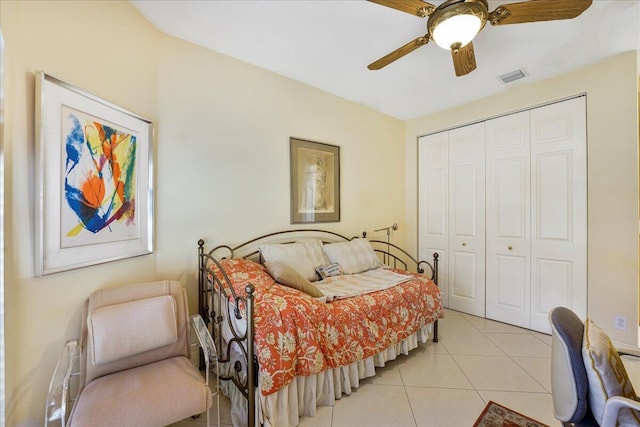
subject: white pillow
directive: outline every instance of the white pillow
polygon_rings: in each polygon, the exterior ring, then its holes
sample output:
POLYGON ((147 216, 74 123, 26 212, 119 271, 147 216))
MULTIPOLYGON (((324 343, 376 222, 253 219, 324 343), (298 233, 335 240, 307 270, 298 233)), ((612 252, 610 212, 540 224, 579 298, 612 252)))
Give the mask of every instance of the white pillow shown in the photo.
MULTIPOLYGON (((588 319, 585 323, 582 351, 589 384, 589 390, 588 397, 591 410, 597 422, 601 425, 606 401, 612 396, 622 396, 637 400, 636 395, 619 355, 608 336, 593 322, 588 319)), ((626 408, 620 410, 618 418, 619 425, 640 425, 640 412, 626 408)))
POLYGON ((324 245, 323 247, 325 254, 331 263, 338 263, 342 269, 344 274, 354 274, 378 268, 382 265, 375 253, 368 240, 361 238, 357 238, 347 242, 333 243, 324 245))
POLYGON ((304 239, 296 242, 298 244, 302 244, 306 248, 307 254, 315 268, 319 266, 324 266, 330 263, 329 262, 324 253, 323 248, 323 244, 321 240, 317 239, 304 239))
POLYGON ((275 262, 283 264, 294 270, 309 281, 314 281, 318 280, 315 268, 319 266, 328 264, 322 250, 322 243, 316 239, 308 239, 288 244, 269 244, 261 245, 259 249, 265 262, 275 262))

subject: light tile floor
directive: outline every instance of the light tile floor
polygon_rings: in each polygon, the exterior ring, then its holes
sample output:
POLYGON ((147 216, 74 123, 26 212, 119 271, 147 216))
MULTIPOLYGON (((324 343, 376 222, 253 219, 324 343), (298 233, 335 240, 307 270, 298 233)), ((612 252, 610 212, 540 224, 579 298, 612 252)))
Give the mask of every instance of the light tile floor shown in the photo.
POLYGON ((337 402, 334 407, 320 408, 315 418, 303 417, 301 427, 372 426, 424 426, 471 427, 490 399, 552 426, 561 426, 553 417, 550 389, 550 336, 457 312, 447 310, 446 317, 440 321, 440 342, 430 342, 413 351, 409 356, 403 356, 387 364, 380 375, 363 381, 360 388, 337 402))
MULTIPOLYGON (((401 356, 377 371, 377 376, 361 381, 360 388, 339 400, 334 407, 319 407, 315 417, 302 417, 301 427, 376 427, 417 427, 471 427, 488 401, 492 400, 554 427, 562 425, 553 418, 550 384, 551 336, 454 311, 446 310, 446 317, 439 322, 440 342, 424 344, 407 356, 401 356)), ((221 397, 221 421, 225 427, 230 426, 229 401, 221 397)), ((206 419, 202 416, 198 419, 181 421, 171 427, 202 427, 206 419)))

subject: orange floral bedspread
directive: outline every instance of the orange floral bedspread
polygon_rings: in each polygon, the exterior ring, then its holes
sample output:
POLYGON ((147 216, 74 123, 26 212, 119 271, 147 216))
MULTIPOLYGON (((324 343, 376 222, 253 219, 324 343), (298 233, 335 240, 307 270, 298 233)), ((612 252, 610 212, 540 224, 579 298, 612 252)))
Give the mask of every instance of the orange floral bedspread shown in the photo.
POLYGON ((238 295, 245 295, 245 286, 250 282, 255 288, 255 346, 258 359, 261 379, 261 391, 265 396, 276 392, 288 384, 297 376, 309 376, 327 369, 347 365, 374 355, 409 336, 425 324, 444 316, 440 291, 432 281, 423 276, 415 274, 413 279, 385 290, 331 302, 324 303, 299 291, 276 283, 260 264, 242 259, 228 259, 221 262, 238 295))

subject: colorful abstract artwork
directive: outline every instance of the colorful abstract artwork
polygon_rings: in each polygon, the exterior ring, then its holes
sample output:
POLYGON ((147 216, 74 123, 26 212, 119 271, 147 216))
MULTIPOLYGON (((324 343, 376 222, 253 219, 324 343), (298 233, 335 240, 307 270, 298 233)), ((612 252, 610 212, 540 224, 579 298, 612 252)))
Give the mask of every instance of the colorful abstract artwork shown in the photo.
POLYGON ((153 140, 154 126, 151 121, 108 101, 47 74, 39 70, 35 76, 35 142, 36 162, 35 166, 36 194, 35 225, 37 230, 34 248, 34 272, 37 277, 153 253, 154 242, 153 165, 153 140))
POLYGON ((138 233, 136 223, 136 159, 137 137, 129 130, 118 128, 114 125, 79 111, 64 106, 61 110, 63 122, 63 137, 65 144, 63 159, 64 188, 61 217, 62 221, 62 247, 68 247, 86 244, 136 238, 138 233))

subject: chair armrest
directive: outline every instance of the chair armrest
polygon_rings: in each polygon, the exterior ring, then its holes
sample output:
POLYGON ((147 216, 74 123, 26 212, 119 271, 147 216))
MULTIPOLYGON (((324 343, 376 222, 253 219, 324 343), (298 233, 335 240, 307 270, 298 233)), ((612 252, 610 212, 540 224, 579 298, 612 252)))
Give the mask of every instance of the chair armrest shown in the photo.
MULTIPOLYGON (((220 426, 220 404, 219 381, 219 375, 218 356, 213 339, 203 319, 199 313, 191 316, 192 325, 194 330, 204 357, 205 365, 205 381, 208 387, 212 389, 217 403, 217 425, 220 426), (210 384, 210 373, 212 369, 213 366, 215 384, 210 384)), ((207 426, 209 423, 209 410, 207 410, 207 426)))
POLYGON ((605 406, 603 418, 602 422, 601 427, 615 427, 617 423, 618 414, 621 409, 628 408, 640 411, 640 402, 625 397, 615 396, 610 398, 606 401, 605 406))
POLYGON ((45 427, 65 427, 67 420, 72 408, 76 401, 81 387, 79 383, 80 369, 79 363, 80 355, 80 348, 78 344, 78 339, 67 341, 59 357, 53 374, 50 382, 46 400, 45 427), (75 385, 71 382, 75 379, 75 385))
POLYGON ((208 364, 213 361, 217 360, 217 352, 211 335, 205 323, 200 314, 196 314, 191 316, 192 324, 197 338, 204 355, 205 361, 208 364))
POLYGON ((628 349, 618 349, 618 354, 621 356, 629 356, 633 357, 640 358, 640 351, 636 350, 628 349))

